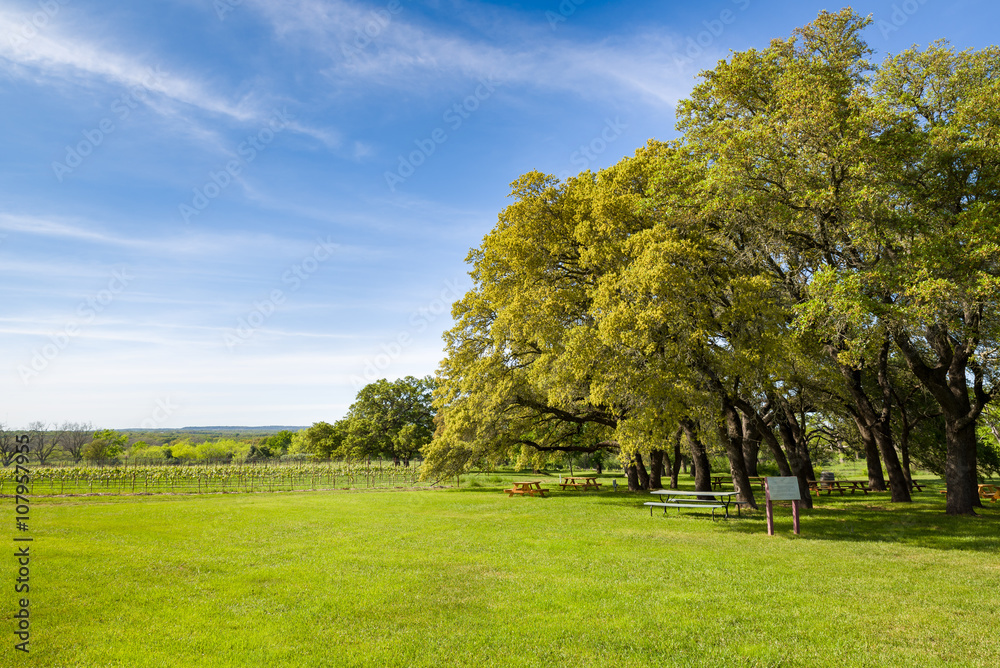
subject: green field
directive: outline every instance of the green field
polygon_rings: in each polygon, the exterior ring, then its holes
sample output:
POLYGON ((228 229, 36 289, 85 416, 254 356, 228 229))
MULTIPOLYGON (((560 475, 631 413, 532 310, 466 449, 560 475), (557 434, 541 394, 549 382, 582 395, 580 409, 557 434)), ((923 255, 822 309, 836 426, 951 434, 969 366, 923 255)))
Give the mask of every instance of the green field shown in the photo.
POLYGON ((546 498, 507 498, 495 477, 463 478, 462 489, 430 491, 355 491, 57 498, 35 500, 32 507, 31 654, 13 651, 14 560, 8 556, 2 567, 6 619, 0 656, 1 666, 818 666, 996 666, 1000 661, 997 597, 1000 587, 1000 507, 989 504, 977 518, 946 518, 938 493, 919 493, 915 504, 892 508, 885 495, 821 499, 804 517, 802 536, 792 536, 789 508, 779 509, 776 537, 766 536, 763 513, 726 521, 692 510, 649 513, 641 504, 649 494, 557 492, 546 498))

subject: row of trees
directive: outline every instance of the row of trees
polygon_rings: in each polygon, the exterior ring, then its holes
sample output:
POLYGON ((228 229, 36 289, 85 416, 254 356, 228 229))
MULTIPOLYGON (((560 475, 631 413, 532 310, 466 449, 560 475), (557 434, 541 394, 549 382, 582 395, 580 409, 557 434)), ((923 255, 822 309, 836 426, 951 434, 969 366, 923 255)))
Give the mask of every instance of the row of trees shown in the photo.
POLYGON ((138 441, 132 444, 128 453, 130 461, 145 463, 177 463, 181 464, 202 463, 243 463, 265 461, 282 457, 287 454, 295 433, 288 430, 283 430, 263 438, 249 440, 227 437, 220 437, 195 443, 188 439, 184 439, 164 445, 153 445, 143 441, 138 441))
POLYGON ((107 429, 96 430, 88 423, 64 423, 59 426, 37 421, 30 424, 27 430, 11 430, 0 424, 0 462, 5 467, 10 465, 14 458, 17 435, 26 433, 29 437, 29 456, 41 466, 56 460, 69 460, 73 462, 113 463, 122 459, 142 460, 148 463, 163 462, 206 462, 255 461, 277 458, 287 454, 295 434, 287 429, 265 437, 246 440, 222 437, 196 443, 186 437, 166 445, 154 445, 142 440, 131 441, 129 434, 107 429))
POLYGON ((749 479, 764 448, 782 474, 815 479, 810 447, 851 442, 867 455, 871 488, 890 489, 893 501, 910 501, 909 459, 939 467, 946 480, 948 514, 972 514, 977 504, 977 467, 997 461, 976 437, 985 409, 996 394, 1000 273, 1000 49, 956 52, 945 43, 909 50, 875 65, 861 33, 871 21, 847 9, 827 14, 767 48, 736 53, 706 73, 678 110, 681 140, 653 142, 609 169, 565 181, 532 171, 511 184, 514 202, 500 214, 497 226, 469 256, 475 287, 457 303, 435 398, 438 426, 426 453, 425 476, 444 475, 507 458, 517 451, 617 452, 628 467, 632 488, 659 484, 660 473, 675 472, 683 444, 695 466, 697 490, 709 490, 708 446, 725 451, 734 483, 755 506, 749 479))
MULTIPOLYGON (((66 422, 59 426, 38 421, 30 423, 28 428, 30 456, 43 466, 58 452, 63 452, 75 462, 81 461, 84 457, 86 447, 91 443, 95 432, 91 424, 66 422)), ((26 432, 10 430, 4 425, 0 423, 0 462, 5 467, 10 465, 16 453, 16 436, 26 432)))

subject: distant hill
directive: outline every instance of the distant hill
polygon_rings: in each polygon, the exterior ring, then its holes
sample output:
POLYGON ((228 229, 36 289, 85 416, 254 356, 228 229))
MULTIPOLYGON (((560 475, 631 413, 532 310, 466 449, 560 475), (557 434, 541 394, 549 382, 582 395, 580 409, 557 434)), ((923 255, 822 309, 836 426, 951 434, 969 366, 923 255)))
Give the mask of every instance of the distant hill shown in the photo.
POLYGON ((308 428, 308 425, 302 426, 291 426, 271 425, 269 426, 191 426, 180 428, 145 429, 141 428, 125 429, 119 430, 125 432, 164 433, 175 433, 182 432, 190 434, 257 434, 261 435, 277 433, 284 430, 295 432, 308 428))
POLYGON ((207 431, 216 432, 239 432, 243 433, 250 432, 271 432, 276 433, 283 430, 296 431, 308 428, 310 425, 300 426, 290 426, 273 425, 269 426, 214 426, 192 427, 183 427, 177 431, 192 431, 203 432, 207 431))

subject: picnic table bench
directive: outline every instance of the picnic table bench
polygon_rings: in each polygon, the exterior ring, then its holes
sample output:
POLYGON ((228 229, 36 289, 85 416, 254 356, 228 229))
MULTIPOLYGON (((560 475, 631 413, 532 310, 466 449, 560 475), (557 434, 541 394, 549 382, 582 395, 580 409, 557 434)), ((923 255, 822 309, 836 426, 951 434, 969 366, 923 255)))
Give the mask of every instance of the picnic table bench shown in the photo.
POLYGON ((576 489, 577 488, 582 488, 583 490, 592 489, 598 490, 602 483, 597 483, 596 477, 568 477, 563 479, 563 481, 559 483, 562 489, 565 490, 569 487, 576 489))
POLYGON ((867 495, 870 491, 867 481, 820 480, 818 481, 807 481, 811 491, 815 492, 817 496, 824 491, 829 495, 834 491, 838 491, 842 495, 847 492, 854 494, 857 491, 862 491, 867 495))
POLYGON ((662 507, 665 515, 667 507, 686 508, 703 508, 711 510, 714 522, 716 509, 724 509, 725 517, 729 518, 729 505, 736 505, 739 515, 742 502, 731 498, 738 495, 738 492, 697 491, 665 490, 655 490, 650 494, 665 496, 666 501, 644 502, 644 506, 649 506, 651 516, 654 507, 662 507), (701 497, 712 497, 714 498, 699 498, 701 497), (714 497, 719 497, 718 501, 714 497))
POLYGON ((509 497, 513 497, 516 493, 522 495, 526 494, 530 496, 538 495, 544 497, 546 492, 550 490, 545 490, 540 487, 540 481, 525 481, 521 482, 511 482, 512 488, 503 490, 509 497))

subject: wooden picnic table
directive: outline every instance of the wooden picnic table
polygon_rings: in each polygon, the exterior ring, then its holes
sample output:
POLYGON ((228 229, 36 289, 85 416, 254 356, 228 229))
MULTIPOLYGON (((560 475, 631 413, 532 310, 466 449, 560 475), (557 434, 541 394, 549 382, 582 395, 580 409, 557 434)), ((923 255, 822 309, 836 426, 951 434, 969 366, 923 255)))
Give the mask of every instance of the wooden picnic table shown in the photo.
MULTIPOLYGON (((927 484, 915 481, 910 481, 909 486, 911 491, 923 491, 927 484)), ((860 485, 864 485, 867 490, 874 492, 877 490, 872 490, 868 483, 864 481, 850 481, 853 483, 860 485)), ((888 488, 884 491, 888 491, 888 488)))
MULTIPOLYGON (((870 492, 877 492, 869 487, 869 481, 863 480, 821 480, 819 481, 808 481, 811 490, 815 492, 818 496, 821 491, 826 491, 828 495, 833 491, 838 491, 842 495, 846 492, 853 493, 857 491, 863 491, 866 495, 870 492)), ((922 491, 927 484, 914 481, 910 485, 910 491, 922 491)))
POLYGON ((522 495, 526 494, 530 496, 538 495, 544 497, 545 493, 550 490, 545 490, 540 487, 540 481, 524 481, 520 482, 511 482, 512 488, 503 490, 512 498, 516 493, 522 495))
MULTIPOLYGON (((724 485, 732 485, 732 476, 721 474, 712 476, 712 489, 720 489, 724 485)), ((761 489, 764 489, 764 477, 760 476, 749 476, 748 478, 751 484, 755 484, 760 485, 761 489)))
POLYGON ((565 477, 559 484, 564 491, 569 487, 576 489, 581 488, 584 490, 591 489, 598 490, 602 483, 598 483, 596 477, 578 476, 565 477))
POLYGON ((1000 500, 1000 486, 993 484, 978 484, 978 495, 983 499, 990 499, 995 502, 1000 500))
MULTIPOLYGON (((977 484, 977 493, 980 498, 984 499, 989 499, 995 502, 1000 500, 1000 484, 986 483, 986 484, 977 484)), ((943 489, 938 492, 943 495, 947 495, 947 489, 943 489)))
POLYGON ((862 491, 867 495, 870 490, 867 481, 833 480, 821 480, 817 481, 807 481, 811 491, 815 492, 817 496, 824 491, 829 495, 834 491, 838 491, 842 495, 847 492, 854 494, 857 491, 862 491))
POLYGON ((644 506, 649 506, 651 515, 653 507, 663 507, 665 515, 667 507, 688 508, 707 508, 712 509, 712 516, 714 521, 716 509, 724 509, 725 517, 729 518, 729 505, 736 505, 739 515, 742 502, 735 499, 739 492, 698 491, 676 490, 655 490, 650 494, 658 495, 666 500, 654 502, 645 502, 644 506), (719 497, 717 501, 714 497, 719 497))
MULTIPOLYGON (((829 481, 821 480, 819 481, 808 481, 811 490, 818 495, 822 491, 826 491, 828 495, 833 491, 838 491, 842 495, 846 492, 854 493, 860 490, 866 494, 871 491, 868 481, 844 480, 835 480, 829 481)), ((723 485, 732 485, 732 479, 730 475, 719 474, 712 476, 712 489, 721 489, 723 485)), ((910 491, 923 491, 927 484, 911 480, 910 491)), ((764 477, 758 476, 749 476, 750 484, 758 484, 764 489, 764 477)))

